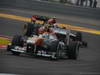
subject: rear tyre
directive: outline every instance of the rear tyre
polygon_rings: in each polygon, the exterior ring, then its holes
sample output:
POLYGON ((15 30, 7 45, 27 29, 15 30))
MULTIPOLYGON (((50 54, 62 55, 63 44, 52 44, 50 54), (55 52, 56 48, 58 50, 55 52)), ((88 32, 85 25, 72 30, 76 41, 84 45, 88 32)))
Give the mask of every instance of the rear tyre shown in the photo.
POLYGON ((82 39, 82 33, 81 32, 77 32, 76 35, 76 41, 82 41, 83 37, 82 39))
POLYGON ((24 35, 29 37, 30 36, 33 34, 34 30, 34 24, 30 23, 24 25, 23 33, 24 35))
POLYGON ((78 57, 79 53, 79 43, 77 42, 71 42, 68 47, 68 49, 67 54, 69 59, 74 59, 75 61, 78 57))
POLYGON ((88 47, 88 43, 86 41, 82 41, 82 43, 81 47, 83 47, 87 48, 88 47))

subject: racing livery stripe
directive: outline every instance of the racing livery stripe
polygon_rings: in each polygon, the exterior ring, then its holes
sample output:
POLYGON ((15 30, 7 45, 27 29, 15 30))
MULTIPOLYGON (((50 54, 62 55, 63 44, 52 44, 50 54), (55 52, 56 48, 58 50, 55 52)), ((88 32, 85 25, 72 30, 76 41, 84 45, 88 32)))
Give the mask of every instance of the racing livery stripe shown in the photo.
MULTIPOLYGON (((84 32, 95 34, 100 35, 100 30, 99 30, 88 28, 77 26, 70 25, 66 24, 58 24, 58 26, 63 27, 65 27, 67 29, 79 31, 84 32)), ((8 14, 0 13, 0 17, 5 18, 17 20, 21 21, 30 22, 31 20, 31 18, 19 16, 8 14)), ((36 22, 42 24, 44 22, 38 21, 36 22)))

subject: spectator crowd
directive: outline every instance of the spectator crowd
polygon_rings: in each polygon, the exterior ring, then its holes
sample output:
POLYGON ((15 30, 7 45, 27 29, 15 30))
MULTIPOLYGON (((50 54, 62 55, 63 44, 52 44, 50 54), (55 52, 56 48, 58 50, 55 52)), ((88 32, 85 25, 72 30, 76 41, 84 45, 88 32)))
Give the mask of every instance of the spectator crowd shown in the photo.
POLYGON ((97 0, 77 0, 76 5, 81 6, 88 6, 94 8, 98 7, 97 6, 97 0))
POLYGON ((60 0, 61 3, 70 3, 74 1, 75 2, 77 6, 84 6, 89 7, 87 6, 94 8, 98 7, 97 6, 97 0, 60 0))
POLYGON ((97 7, 97 3, 100 1, 97 0, 41 0, 44 1, 55 1, 56 2, 57 1, 61 3, 65 3, 74 4, 78 6, 82 6, 95 8, 97 7))

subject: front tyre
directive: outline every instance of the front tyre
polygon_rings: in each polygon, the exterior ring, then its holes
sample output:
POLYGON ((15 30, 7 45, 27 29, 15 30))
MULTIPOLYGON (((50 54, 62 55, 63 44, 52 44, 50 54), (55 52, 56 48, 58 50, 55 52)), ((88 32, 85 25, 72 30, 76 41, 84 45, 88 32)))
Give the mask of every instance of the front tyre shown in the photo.
POLYGON ((20 35, 15 35, 13 38, 11 45, 8 45, 7 50, 12 52, 13 55, 20 55, 20 52, 13 51, 12 49, 15 49, 16 46, 21 47, 25 46, 24 45, 24 38, 20 35))
POLYGON ((69 59, 75 59, 75 61, 78 57, 79 53, 79 42, 73 42, 73 41, 69 44, 67 54, 69 59))

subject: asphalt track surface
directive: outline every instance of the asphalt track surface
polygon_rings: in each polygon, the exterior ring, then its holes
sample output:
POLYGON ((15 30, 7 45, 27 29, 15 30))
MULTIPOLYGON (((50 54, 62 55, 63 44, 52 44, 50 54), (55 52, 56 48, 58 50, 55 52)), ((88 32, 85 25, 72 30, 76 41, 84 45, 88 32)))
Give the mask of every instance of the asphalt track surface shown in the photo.
MULTIPOLYGON (((65 60, 51 61, 46 58, 37 58, 30 56, 23 55, 19 56, 14 56, 10 53, 9 53, 4 50, 0 49, 0 73, 20 74, 23 75, 100 75, 100 35, 91 34, 82 32, 84 40, 88 42, 88 48, 81 48, 80 51, 79 59, 77 60, 68 60, 70 59, 65 60)), ((0 8, 2 8, 0 11, 1 13, 5 13, 17 15, 19 16, 30 17, 34 14, 49 15, 47 16, 55 15, 58 17, 58 21, 62 23, 75 25, 82 26, 89 28, 100 30, 100 25, 99 19, 100 21, 100 14, 99 16, 100 10, 98 7, 97 9, 85 8, 77 7, 67 6, 60 4, 49 3, 39 2, 32 0, 0 0, 0 8)), ((22 28, 25 23, 26 22, 21 21, 8 19, 2 18, 0 18, 0 35, 5 35, 11 37, 16 34, 22 34, 22 28)))

